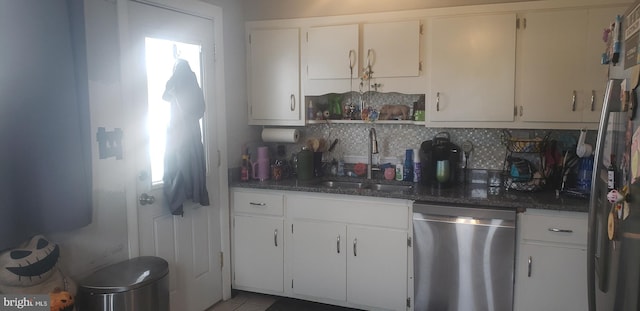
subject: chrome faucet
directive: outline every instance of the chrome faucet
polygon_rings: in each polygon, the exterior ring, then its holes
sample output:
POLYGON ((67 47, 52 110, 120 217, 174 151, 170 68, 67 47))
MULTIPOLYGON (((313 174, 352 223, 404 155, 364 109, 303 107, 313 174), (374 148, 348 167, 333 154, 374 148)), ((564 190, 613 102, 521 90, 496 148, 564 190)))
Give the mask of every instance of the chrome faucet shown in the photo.
POLYGON ((376 132, 374 128, 370 128, 369 133, 368 159, 367 174, 367 179, 372 179, 373 154, 378 154, 378 148, 377 137, 376 132))

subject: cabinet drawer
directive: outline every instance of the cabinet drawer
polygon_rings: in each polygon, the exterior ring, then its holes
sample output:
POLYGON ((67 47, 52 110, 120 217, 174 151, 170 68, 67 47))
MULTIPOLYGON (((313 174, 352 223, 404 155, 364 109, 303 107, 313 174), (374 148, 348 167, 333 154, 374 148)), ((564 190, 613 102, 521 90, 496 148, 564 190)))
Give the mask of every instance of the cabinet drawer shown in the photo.
POLYGON ((377 226, 401 229, 407 229, 410 223, 409 206, 408 202, 403 200, 376 198, 374 201, 369 198, 355 198, 352 196, 333 196, 318 194, 307 194, 303 195, 287 195, 287 216, 296 219, 309 219, 356 224, 371 226, 377 226))
POLYGON ((553 243, 574 244, 583 246, 587 244, 588 224, 588 215, 584 213, 550 211, 546 211, 542 214, 528 211, 521 216, 521 240, 552 242, 553 243))
POLYGON ((277 216, 283 216, 283 209, 284 195, 280 193, 253 192, 234 191, 233 196, 234 213, 246 213, 277 216))

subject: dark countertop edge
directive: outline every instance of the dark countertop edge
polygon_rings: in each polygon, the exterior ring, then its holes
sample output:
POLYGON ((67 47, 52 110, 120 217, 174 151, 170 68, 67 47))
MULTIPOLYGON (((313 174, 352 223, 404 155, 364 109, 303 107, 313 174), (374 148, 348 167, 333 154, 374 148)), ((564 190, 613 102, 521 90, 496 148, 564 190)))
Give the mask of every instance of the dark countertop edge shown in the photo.
POLYGON ((436 204, 440 203, 449 204, 471 205, 480 208, 499 208, 514 209, 518 212, 523 212, 528 208, 578 212, 588 212, 588 200, 564 196, 556 197, 555 191, 524 192, 511 190, 507 191, 500 187, 498 194, 489 194, 487 184, 470 184, 460 185, 447 189, 439 189, 415 183, 406 182, 372 181, 378 183, 399 183, 412 185, 414 189, 400 192, 387 192, 364 189, 344 189, 324 187, 317 184, 323 179, 317 179, 309 181, 299 181, 292 179, 279 181, 264 181, 232 182, 229 187, 271 190, 350 195, 366 197, 376 197, 408 200, 436 204))

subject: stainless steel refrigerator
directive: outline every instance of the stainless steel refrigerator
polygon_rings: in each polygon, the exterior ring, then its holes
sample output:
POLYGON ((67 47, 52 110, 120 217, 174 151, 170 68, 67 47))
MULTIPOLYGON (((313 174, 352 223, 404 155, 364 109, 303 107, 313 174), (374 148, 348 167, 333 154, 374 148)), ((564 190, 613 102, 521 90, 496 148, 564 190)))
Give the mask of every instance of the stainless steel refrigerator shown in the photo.
POLYGON ((628 80, 609 80, 606 89, 595 149, 589 208, 588 272, 588 289, 589 311, 613 311, 640 310, 639 298, 640 294, 640 185, 634 183, 634 178, 638 177, 639 151, 637 141, 640 141, 640 131, 636 132, 640 122, 633 118, 636 108, 630 105, 639 102, 635 91, 629 90, 629 101, 620 100, 621 86, 625 83, 632 85, 638 80, 637 71, 632 71, 635 76, 628 80), (619 193, 619 201, 613 204, 607 197, 610 188, 609 171, 615 172, 615 188, 619 193))

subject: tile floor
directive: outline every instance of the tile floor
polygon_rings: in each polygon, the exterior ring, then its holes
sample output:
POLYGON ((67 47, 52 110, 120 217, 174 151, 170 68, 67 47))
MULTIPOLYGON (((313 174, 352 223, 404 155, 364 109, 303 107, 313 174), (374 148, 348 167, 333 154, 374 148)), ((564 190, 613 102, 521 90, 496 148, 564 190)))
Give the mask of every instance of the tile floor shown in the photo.
POLYGON ((255 293, 240 291, 234 291, 230 300, 219 302, 207 310, 205 311, 264 311, 276 301, 278 297, 255 293))

